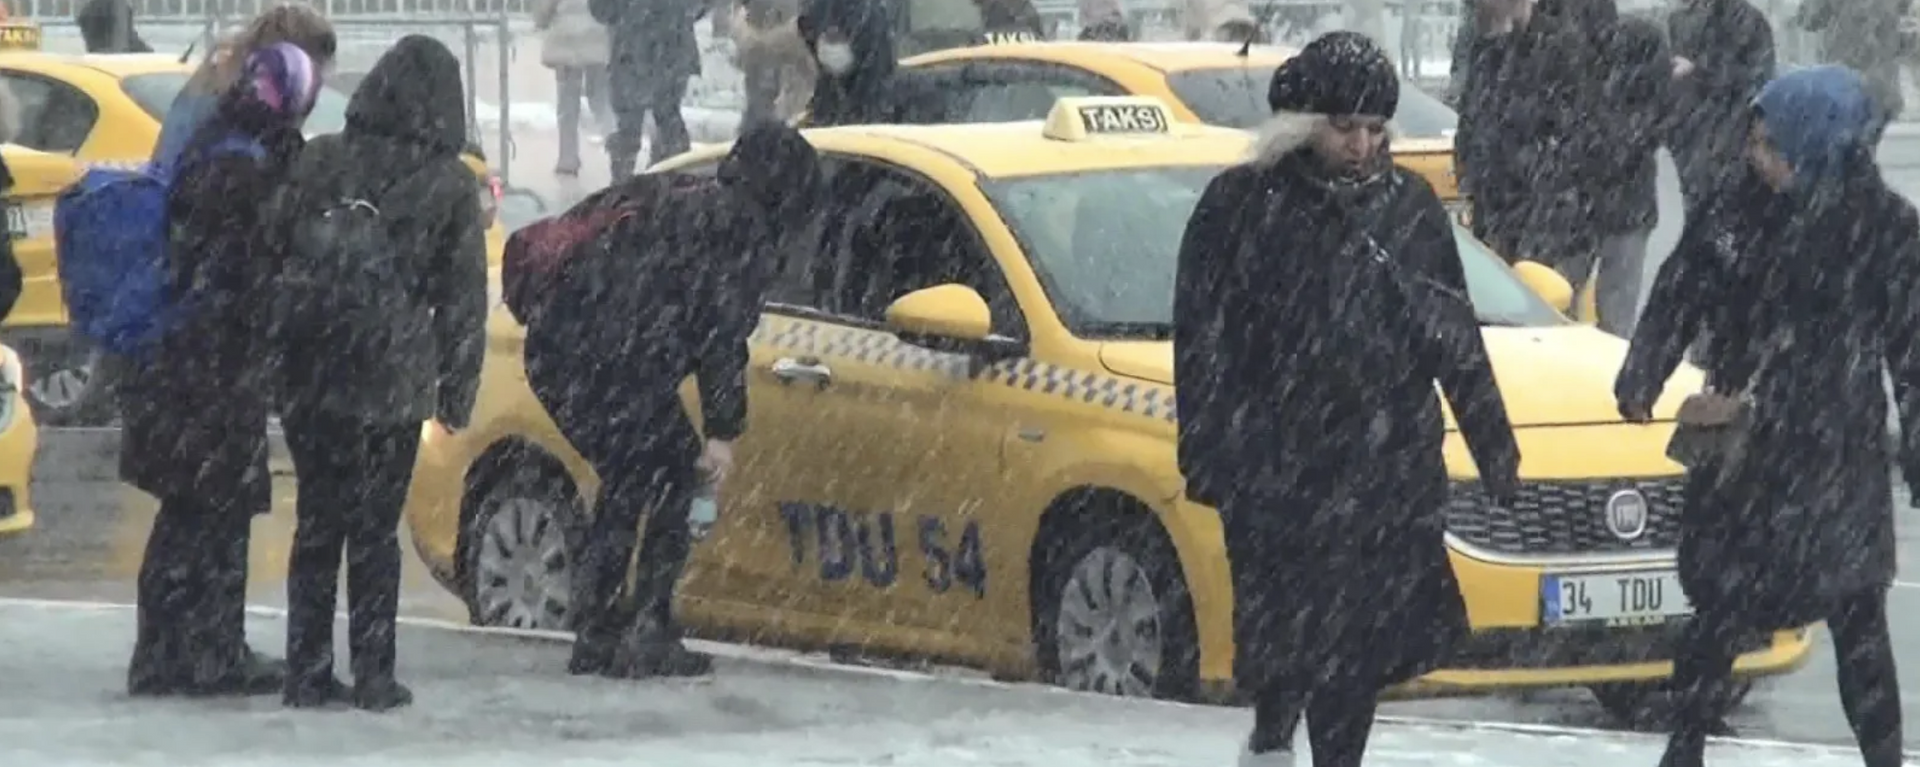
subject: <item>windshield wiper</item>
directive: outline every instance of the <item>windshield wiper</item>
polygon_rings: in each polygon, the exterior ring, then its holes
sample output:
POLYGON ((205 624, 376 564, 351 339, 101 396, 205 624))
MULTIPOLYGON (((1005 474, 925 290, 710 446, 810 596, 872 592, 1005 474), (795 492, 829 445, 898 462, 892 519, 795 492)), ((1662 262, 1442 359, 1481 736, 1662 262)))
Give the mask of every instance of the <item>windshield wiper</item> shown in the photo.
POLYGON ((1083 337, 1102 338, 1121 338, 1133 340, 1172 340, 1173 326, 1170 322, 1133 321, 1131 322, 1097 322, 1081 323, 1076 330, 1076 334, 1083 337))

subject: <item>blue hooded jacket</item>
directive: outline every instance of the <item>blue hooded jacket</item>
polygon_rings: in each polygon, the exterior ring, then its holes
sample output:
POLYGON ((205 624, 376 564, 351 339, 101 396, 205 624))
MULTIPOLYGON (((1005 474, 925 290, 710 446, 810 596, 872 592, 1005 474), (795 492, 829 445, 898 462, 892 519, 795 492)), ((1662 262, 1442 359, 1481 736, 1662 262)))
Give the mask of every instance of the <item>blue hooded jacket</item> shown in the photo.
POLYGON ((218 95, 195 93, 183 90, 172 102, 163 118, 161 130, 151 159, 154 164, 161 166, 171 166, 202 126, 212 119, 217 110, 219 99, 218 95))
POLYGON ((1752 103, 1765 128, 1771 146, 1780 153, 1794 171, 1793 193, 1808 194, 1841 179, 1850 158, 1866 150, 1876 111, 1862 74, 1839 65, 1823 65, 1796 70, 1769 81, 1752 103))

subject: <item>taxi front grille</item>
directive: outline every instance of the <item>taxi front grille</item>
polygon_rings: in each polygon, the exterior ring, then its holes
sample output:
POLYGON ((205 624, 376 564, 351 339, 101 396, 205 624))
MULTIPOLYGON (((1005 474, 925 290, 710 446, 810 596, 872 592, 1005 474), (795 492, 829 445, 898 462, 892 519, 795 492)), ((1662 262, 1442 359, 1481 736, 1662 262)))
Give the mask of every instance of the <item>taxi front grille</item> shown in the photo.
POLYGON ((1447 512, 1448 530, 1461 540, 1476 547, 1498 553, 1524 555, 1568 555, 1667 550, 1677 546, 1678 524, 1684 486, 1683 476, 1650 480, 1546 481, 1524 482, 1513 503, 1500 508, 1491 504, 1478 482, 1457 483, 1452 487, 1447 512), (1606 506, 1611 495, 1625 489, 1638 489, 1648 501, 1646 529, 1642 534, 1627 541, 1608 528, 1606 506))

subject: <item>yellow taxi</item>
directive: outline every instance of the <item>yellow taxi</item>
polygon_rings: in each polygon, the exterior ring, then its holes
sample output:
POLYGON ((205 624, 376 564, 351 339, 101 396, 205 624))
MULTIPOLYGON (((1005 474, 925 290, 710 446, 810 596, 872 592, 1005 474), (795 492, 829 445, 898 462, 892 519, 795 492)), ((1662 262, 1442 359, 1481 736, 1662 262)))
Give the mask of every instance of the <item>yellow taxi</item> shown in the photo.
MULTIPOLYGON (((1248 133, 1182 122, 1150 97, 1063 98, 1045 121, 955 126, 846 126, 805 132, 822 154, 835 194, 784 266, 752 342, 749 424, 715 529, 697 549, 680 593, 679 614, 696 634, 765 644, 956 662, 1081 689, 1132 695, 1213 698, 1230 694, 1232 598, 1217 513, 1185 499, 1177 469, 1170 316, 1178 237, 1206 182, 1248 152, 1248 133)), ((1455 229, 1468 281, 1525 458, 1523 493, 1510 509, 1486 503, 1463 443, 1450 435, 1445 452, 1455 482, 1447 536, 1476 633, 1453 665, 1419 680, 1414 690, 1590 686, 1622 714, 1656 703, 1688 607, 1674 575, 1674 549, 1682 470, 1663 456, 1679 397, 1701 383, 1697 371, 1680 373, 1651 426, 1621 423, 1610 392, 1626 343, 1566 318, 1539 295, 1568 290, 1548 269, 1526 269, 1530 284, 1464 231, 1455 229)), ((531 395, 521 361, 524 330, 496 308, 479 402, 470 428, 452 435, 427 427, 405 516, 419 555, 446 587, 465 598, 475 624, 564 628, 569 577, 597 480, 531 395)), ((1738 669, 1745 676, 1785 673, 1803 661, 1808 640, 1795 631, 1743 637, 1738 669)), ((705 147, 663 162, 661 169, 712 174, 726 147, 705 147)))
MULTIPOLYGON (((0 79, 21 104, 21 130, 14 140, 0 149, 16 179, 16 186, 5 202, 11 235, 26 275, 26 290, 0 337, 20 348, 38 374, 29 389, 29 398, 42 420, 50 424, 90 423, 105 418, 103 398, 89 385, 91 362, 88 350, 68 341, 65 308, 56 274, 52 219, 54 200, 89 164, 144 165, 158 139, 164 114, 196 66, 175 56, 157 54, 71 55, 19 50, 0 53, 0 79)), ((345 126, 346 94, 324 89, 306 126, 309 136, 338 131, 345 126)), ((475 145, 465 157, 479 179, 477 189, 492 219, 503 190, 475 145)), ((488 236, 489 258, 497 264, 505 239, 505 229, 490 219, 488 236)))

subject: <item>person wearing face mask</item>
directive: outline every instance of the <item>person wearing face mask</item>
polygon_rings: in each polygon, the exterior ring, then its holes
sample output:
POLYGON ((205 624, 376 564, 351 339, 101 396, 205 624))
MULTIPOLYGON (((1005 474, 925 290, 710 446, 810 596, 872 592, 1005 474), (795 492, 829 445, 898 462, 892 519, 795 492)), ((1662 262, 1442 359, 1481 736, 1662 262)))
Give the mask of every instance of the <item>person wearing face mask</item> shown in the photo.
POLYGON ((1695 613, 1676 651, 1673 684, 1678 693, 1672 733, 1661 767, 1701 767, 1707 736, 1723 731, 1735 656, 1742 637, 1825 621, 1831 633, 1841 702, 1868 767, 1902 765, 1902 710, 1885 602, 1897 568, 1890 468, 1896 464, 1911 487, 1920 480, 1920 217, 1910 202, 1886 184, 1874 162, 1870 140, 1878 114, 1865 77, 1841 66, 1819 66, 1786 74, 1767 84, 1750 106, 1747 160, 1716 197, 1690 209, 1677 247, 1661 268, 1614 388, 1621 416, 1645 423, 1688 346, 1702 337, 1706 392, 1695 397, 1738 401, 1745 417, 1731 420, 1721 447, 1689 461, 1678 551, 1678 576, 1695 613), (1902 442, 1888 441, 1884 373, 1893 377, 1902 442))
POLYGON ((1254 157, 1211 181, 1188 222, 1178 254, 1173 336, 1180 429, 1177 454, 1189 498, 1219 510, 1234 586, 1235 687, 1252 697, 1256 721, 1240 763, 1245 767, 1292 765, 1295 730, 1304 715, 1316 767, 1361 765, 1380 689, 1431 670, 1469 625, 1443 537, 1449 481, 1441 449, 1445 429, 1435 381, 1451 405, 1491 498, 1504 501, 1516 491, 1519 453, 1472 310, 1449 216, 1426 180, 1393 164, 1385 135, 1400 94, 1396 69, 1378 45, 1357 33, 1335 32, 1315 40, 1275 71, 1268 96, 1275 115, 1262 130, 1254 157))
POLYGON ((866 0, 804 0, 798 22, 801 38, 820 66, 805 124, 820 127, 857 124, 939 123, 948 121, 943 97, 921 74, 898 70, 892 23, 885 4, 866 0))
POLYGON ((734 440, 746 430, 748 338, 758 323, 764 292, 788 238, 803 231, 823 184, 818 155, 796 129, 766 121, 746 130, 721 163, 717 180, 688 177, 690 182, 662 192, 657 185, 675 183, 649 173, 626 179, 634 199, 650 199, 649 209, 614 223, 569 264, 539 320, 529 325, 525 354, 528 382, 559 428, 601 478, 587 549, 577 563, 574 624, 577 635, 568 667, 571 674, 626 678, 707 675, 712 659, 685 649, 671 611, 675 586, 690 553, 689 507, 701 485, 713 482, 724 499, 734 440), (690 420, 678 391, 689 374, 698 381, 700 425, 690 420), (637 546, 639 573, 629 583, 637 546))

